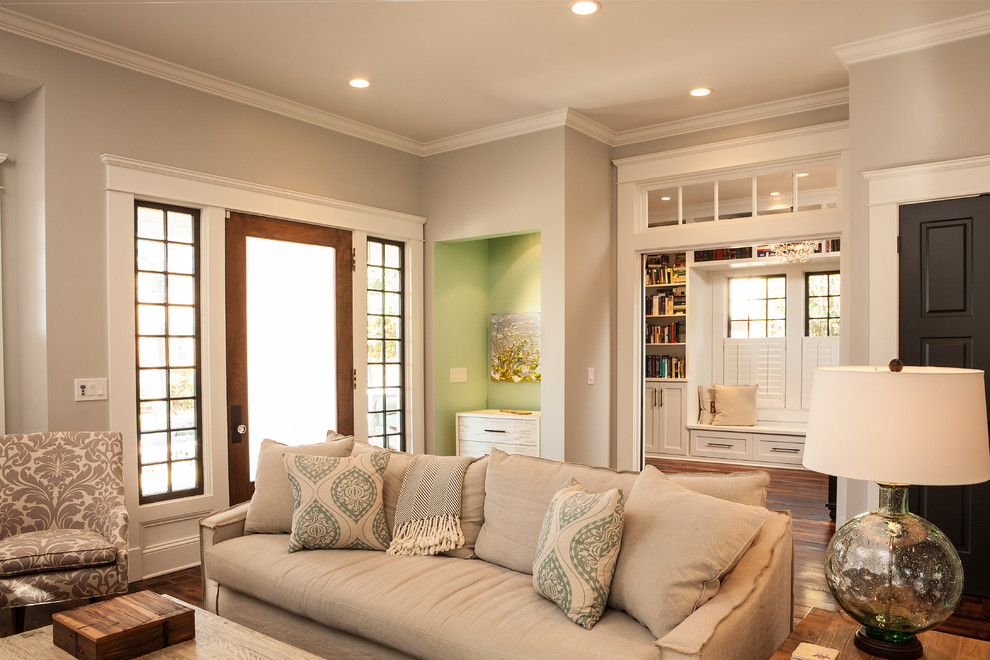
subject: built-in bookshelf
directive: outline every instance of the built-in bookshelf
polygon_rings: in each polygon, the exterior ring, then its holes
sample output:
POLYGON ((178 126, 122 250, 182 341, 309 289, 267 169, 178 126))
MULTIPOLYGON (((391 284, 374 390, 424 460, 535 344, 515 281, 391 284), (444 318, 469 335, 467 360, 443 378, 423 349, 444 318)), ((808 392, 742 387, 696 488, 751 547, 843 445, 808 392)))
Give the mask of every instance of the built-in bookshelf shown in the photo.
POLYGON ((687 333, 687 297, 686 252, 651 254, 645 258, 644 277, 645 300, 644 305, 645 377, 652 379, 682 380, 686 378, 685 352, 687 333))

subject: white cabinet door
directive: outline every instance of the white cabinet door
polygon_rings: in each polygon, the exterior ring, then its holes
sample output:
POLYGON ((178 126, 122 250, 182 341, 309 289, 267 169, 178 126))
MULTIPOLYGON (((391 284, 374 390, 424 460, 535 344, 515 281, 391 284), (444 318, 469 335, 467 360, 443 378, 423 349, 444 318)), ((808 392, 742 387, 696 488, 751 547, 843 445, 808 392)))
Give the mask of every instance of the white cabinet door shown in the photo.
POLYGON ((688 438, 685 426, 685 387, 680 384, 647 383, 645 387, 644 408, 645 427, 644 432, 644 452, 650 454, 688 455, 688 438))

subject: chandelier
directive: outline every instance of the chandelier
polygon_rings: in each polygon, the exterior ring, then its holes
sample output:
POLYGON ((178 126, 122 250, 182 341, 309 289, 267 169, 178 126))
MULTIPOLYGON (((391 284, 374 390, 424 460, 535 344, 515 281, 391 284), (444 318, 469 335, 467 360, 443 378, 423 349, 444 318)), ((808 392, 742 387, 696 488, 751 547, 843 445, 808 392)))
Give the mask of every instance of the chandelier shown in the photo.
POLYGON ((783 262, 788 263, 802 263, 807 262, 814 251, 820 245, 820 241, 798 241, 800 242, 778 243, 774 243, 771 247, 777 257, 780 257, 783 262))

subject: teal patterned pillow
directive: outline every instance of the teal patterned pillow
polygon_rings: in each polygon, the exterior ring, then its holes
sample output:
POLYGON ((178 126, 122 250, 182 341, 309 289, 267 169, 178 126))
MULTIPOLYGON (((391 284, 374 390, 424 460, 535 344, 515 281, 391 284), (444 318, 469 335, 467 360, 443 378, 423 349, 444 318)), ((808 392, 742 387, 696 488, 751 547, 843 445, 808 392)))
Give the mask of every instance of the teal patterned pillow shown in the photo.
POLYGON ((383 476, 389 461, 390 451, 376 451, 370 453, 344 458, 314 456, 286 453, 283 457, 289 482, 295 501, 288 552, 306 549, 337 548, 384 550, 390 545, 391 537, 386 521, 383 503, 383 476))
POLYGON ((548 508, 540 535, 533 570, 533 581, 536 592, 557 604, 571 620, 587 629, 591 629, 602 615, 608 599, 608 594, 620 546, 624 515, 622 490, 614 489, 601 493, 590 493, 572 477, 555 495, 548 508))

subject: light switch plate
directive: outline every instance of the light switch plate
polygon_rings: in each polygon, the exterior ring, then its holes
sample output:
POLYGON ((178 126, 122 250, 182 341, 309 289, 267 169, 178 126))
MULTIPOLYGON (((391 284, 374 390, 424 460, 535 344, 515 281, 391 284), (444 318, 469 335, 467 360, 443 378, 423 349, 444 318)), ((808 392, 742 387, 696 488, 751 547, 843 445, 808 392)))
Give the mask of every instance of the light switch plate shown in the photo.
POLYGON ((108 396, 108 384, 106 378, 89 378, 85 379, 75 379, 75 401, 84 401, 107 400, 108 396))
POLYGON ((463 368, 450 368, 449 373, 449 383, 458 383, 467 382, 467 368, 461 367, 463 368))

